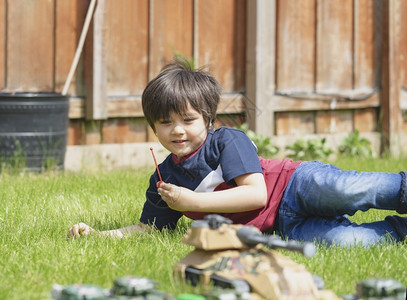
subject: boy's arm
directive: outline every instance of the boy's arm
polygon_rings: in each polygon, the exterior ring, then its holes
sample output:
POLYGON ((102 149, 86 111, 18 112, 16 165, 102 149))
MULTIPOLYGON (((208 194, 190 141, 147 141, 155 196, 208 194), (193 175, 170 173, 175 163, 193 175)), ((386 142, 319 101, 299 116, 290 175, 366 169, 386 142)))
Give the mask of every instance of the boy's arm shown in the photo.
POLYGON ((78 238, 82 236, 91 235, 98 235, 116 237, 121 238, 125 235, 131 235, 136 233, 145 232, 149 230, 150 226, 140 223, 137 225, 132 225, 125 227, 117 229, 104 231, 98 231, 94 229, 88 225, 84 223, 79 223, 72 226, 68 232, 67 238, 78 238))
POLYGON ((217 213, 231 213, 247 211, 257 209, 265 206, 267 199, 267 190, 263 174, 261 173, 251 173, 235 177, 236 187, 224 190, 207 193, 200 193, 192 191, 188 189, 171 184, 165 183, 161 184, 158 190, 163 200, 167 203, 169 207, 175 210, 182 211, 210 212, 217 213))

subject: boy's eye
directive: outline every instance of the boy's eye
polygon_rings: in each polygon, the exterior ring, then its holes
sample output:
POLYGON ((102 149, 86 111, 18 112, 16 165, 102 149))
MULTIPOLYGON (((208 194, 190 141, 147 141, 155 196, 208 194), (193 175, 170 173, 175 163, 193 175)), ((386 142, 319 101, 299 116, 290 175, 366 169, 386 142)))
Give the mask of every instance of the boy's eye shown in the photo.
POLYGON ((160 120, 159 123, 162 124, 169 124, 170 122, 170 120, 160 120))

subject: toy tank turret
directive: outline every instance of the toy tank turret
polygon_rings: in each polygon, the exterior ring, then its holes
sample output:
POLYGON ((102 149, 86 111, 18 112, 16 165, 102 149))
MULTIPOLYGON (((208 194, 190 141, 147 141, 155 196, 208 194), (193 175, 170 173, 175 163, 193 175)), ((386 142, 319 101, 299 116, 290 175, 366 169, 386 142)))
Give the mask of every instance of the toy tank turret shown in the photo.
POLYGON ((174 266, 175 277, 182 281, 208 288, 212 286, 235 290, 240 299, 338 299, 331 291, 319 290, 311 274, 301 265, 294 262, 285 256, 273 250, 279 248, 299 252, 308 257, 313 256, 315 252, 315 246, 311 243, 300 243, 293 241, 285 241, 275 235, 263 235, 256 227, 233 224, 230 220, 217 215, 207 215, 204 220, 194 221, 183 239, 184 243, 196 248, 174 266))

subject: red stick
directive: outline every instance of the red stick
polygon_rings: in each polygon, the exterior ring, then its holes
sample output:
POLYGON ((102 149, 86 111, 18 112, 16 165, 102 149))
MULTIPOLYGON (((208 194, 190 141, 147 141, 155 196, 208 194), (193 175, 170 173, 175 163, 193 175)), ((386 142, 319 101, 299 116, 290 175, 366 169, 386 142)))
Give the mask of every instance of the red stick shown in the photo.
POLYGON ((150 147, 150 150, 152 154, 156 168, 157 172, 159 176, 160 181, 158 183, 157 181, 157 186, 158 188, 163 181, 158 167, 158 166, 155 155, 154 154, 153 149, 154 148, 150 147))

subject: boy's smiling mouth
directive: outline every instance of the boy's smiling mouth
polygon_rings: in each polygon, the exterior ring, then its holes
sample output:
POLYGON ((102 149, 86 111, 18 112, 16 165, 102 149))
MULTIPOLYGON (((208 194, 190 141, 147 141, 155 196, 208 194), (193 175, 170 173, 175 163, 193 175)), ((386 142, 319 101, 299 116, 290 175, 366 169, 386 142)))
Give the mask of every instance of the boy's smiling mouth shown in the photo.
POLYGON ((183 144, 187 142, 187 140, 174 140, 173 143, 178 144, 183 144))

